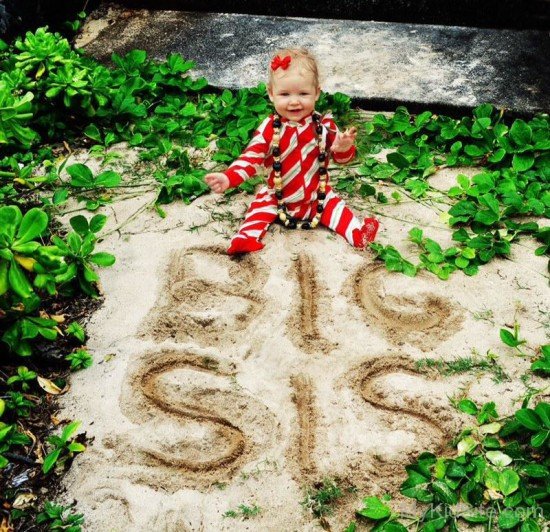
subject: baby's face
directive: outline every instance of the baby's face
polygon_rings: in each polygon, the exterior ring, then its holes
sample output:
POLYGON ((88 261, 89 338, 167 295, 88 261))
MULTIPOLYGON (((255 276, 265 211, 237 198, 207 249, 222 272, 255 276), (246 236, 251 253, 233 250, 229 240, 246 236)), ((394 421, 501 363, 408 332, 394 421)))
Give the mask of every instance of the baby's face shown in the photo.
POLYGON ((319 97, 321 88, 315 85, 313 74, 309 72, 295 68, 284 71, 274 73, 272 84, 268 88, 268 94, 270 99, 273 103, 276 111, 279 115, 289 120, 298 121, 310 115, 314 110, 315 104, 319 97))

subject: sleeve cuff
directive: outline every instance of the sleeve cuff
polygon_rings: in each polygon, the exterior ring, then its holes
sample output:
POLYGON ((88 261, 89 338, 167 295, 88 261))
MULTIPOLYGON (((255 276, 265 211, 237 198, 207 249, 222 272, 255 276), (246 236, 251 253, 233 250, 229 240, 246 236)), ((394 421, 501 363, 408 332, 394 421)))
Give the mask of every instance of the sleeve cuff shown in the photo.
POLYGON ((343 152, 334 152, 333 150, 332 154, 334 161, 341 164, 346 163, 352 160, 355 156, 356 150, 355 146, 351 146, 347 151, 343 152))
POLYGON ((244 179, 235 171, 231 169, 228 169, 223 173, 228 177, 230 188, 238 187, 237 186, 244 182, 244 179))

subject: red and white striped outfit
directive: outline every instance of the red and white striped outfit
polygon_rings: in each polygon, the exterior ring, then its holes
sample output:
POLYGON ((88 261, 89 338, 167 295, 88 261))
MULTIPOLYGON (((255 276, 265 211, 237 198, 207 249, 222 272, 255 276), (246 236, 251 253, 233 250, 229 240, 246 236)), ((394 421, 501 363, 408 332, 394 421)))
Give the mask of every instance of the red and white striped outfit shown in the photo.
MULTIPOLYGON (((319 180, 319 149, 315 129, 316 125, 311 115, 296 123, 281 117, 280 138, 279 144, 280 150, 281 171, 283 200, 289 214, 299 220, 310 220, 316 215, 319 180)), ((274 182, 273 157, 271 153, 274 115, 270 115, 263 121, 255 132, 252 139, 239 158, 234 161, 224 173, 228 177, 231 187, 237 186, 245 180, 251 178, 264 166, 269 171, 267 185, 261 188, 245 215, 245 219, 238 232, 233 238, 228 253, 238 253, 262 249, 264 246, 260 241, 269 227, 277 218, 277 199, 275 195, 274 182)), ((342 236, 351 244, 358 247, 364 247, 364 224, 359 221, 338 195, 327 185, 323 212, 319 222, 342 236)), ((327 151, 337 163, 346 163, 352 160, 356 154, 354 145, 347 152, 330 152, 330 148, 336 137, 338 130, 331 116, 327 115, 322 118, 323 131, 322 135, 327 151)))

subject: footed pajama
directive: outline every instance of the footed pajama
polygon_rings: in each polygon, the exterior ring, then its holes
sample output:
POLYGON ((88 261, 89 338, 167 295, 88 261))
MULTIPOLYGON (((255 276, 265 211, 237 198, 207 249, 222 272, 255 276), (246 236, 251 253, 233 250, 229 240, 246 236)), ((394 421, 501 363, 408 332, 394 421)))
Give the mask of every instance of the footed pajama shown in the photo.
MULTIPOLYGON (((225 173, 229 179, 230 186, 236 186, 245 180, 255 175, 262 166, 268 168, 270 172, 267 181, 267 185, 260 190, 246 213, 244 221, 237 234, 233 237, 228 253, 232 254, 259 250, 264 247, 260 241, 269 227, 277 218, 277 201, 273 184, 274 172, 272 168, 273 158, 271 153, 273 133, 273 115, 264 120, 254 134, 253 138, 240 157, 232 163, 225 173)), ((315 215, 318 203, 319 169, 318 155, 319 149, 315 132, 315 124, 310 116, 297 123, 282 119, 279 144, 281 155, 283 187, 283 200, 289 214, 299 220, 311 220, 315 215)), ((346 205, 329 186, 326 190, 326 197, 320 223, 342 236, 352 245, 363 248, 367 242, 374 239, 379 223, 375 220, 370 218, 361 223, 346 205)), ((354 146, 345 152, 329 152, 338 130, 331 116, 325 116, 321 121, 326 149, 337 163, 347 163, 356 155, 354 146)))

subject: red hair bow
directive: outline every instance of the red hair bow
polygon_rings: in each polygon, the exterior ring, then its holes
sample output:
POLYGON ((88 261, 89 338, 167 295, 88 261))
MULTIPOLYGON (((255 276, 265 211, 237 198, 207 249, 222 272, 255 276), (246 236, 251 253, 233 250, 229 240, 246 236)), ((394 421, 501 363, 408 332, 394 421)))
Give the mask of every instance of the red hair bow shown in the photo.
POLYGON ((278 56, 277 56, 271 60, 271 69, 273 70, 277 70, 280 66, 285 71, 288 67, 291 61, 291 56, 286 56, 282 59, 278 56))

